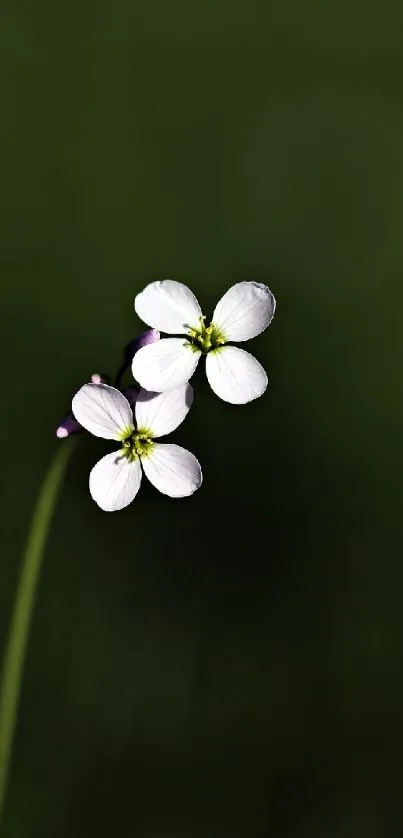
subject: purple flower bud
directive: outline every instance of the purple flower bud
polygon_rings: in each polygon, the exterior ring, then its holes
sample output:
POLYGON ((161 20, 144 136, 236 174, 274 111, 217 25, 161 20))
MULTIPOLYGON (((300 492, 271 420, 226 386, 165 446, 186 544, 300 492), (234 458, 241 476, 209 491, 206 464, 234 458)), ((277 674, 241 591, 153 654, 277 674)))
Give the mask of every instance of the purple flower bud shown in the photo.
POLYGON ((75 418, 72 412, 66 415, 58 427, 56 431, 56 435, 59 439, 68 437, 78 433, 84 429, 82 427, 75 418))
POLYGON ((91 383, 98 384, 110 384, 111 380, 109 376, 96 373, 95 373, 91 375, 91 383))
POLYGON ((155 329, 149 329, 140 334, 137 338, 133 339, 125 348, 124 352, 126 361, 130 363, 138 350, 142 347, 157 341, 160 339, 160 332, 155 329))
POLYGON ((125 396, 129 403, 133 410, 139 393, 139 389, 136 387, 130 387, 122 390, 122 394, 125 396))

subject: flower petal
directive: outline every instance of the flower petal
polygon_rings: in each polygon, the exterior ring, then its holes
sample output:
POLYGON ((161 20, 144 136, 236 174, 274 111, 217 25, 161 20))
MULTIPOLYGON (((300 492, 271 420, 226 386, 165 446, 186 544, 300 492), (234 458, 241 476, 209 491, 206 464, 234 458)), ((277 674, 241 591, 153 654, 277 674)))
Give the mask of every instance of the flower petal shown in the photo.
POLYGON ((189 383, 185 383, 180 386, 160 394, 150 392, 143 389, 140 392, 136 403, 135 412, 137 427, 149 430, 153 437, 159 437, 170 433, 181 424, 191 407, 193 400, 193 390, 189 383))
POLYGON ((217 304, 213 316, 212 321, 223 335, 225 341, 244 341, 254 337, 263 331, 270 324, 275 312, 276 302, 273 294, 266 285, 254 282, 240 282, 230 288, 217 304))
POLYGON ((91 496, 101 509, 105 511, 117 511, 129 505, 137 494, 141 483, 142 473, 139 459, 130 461, 117 450, 103 457, 93 468, 90 474, 89 485, 91 496))
POLYGON ((114 388, 104 384, 96 384, 90 383, 83 386, 74 397, 72 403, 72 410, 77 421, 88 431, 96 436, 108 439, 119 439, 121 433, 133 426, 133 420, 132 411, 128 402, 121 392, 114 388))
POLYGON ((206 374, 211 387, 216 394, 225 401, 234 404, 243 404, 251 401, 261 396, 266 389, 268 381, 266 373, 260 363, 249 353, 237 347, 227 345, 208 353, 206 360, 206 374))
POLYGON ((199 462, 191 452, 177 445, 156 443, 152 447, 149 455, 142 457, 142 464, 144 472, 151 483, 162 493, 174 498, 189 496, 200 487, 202 480, 202 472, 199 462))
POLYGON ((191 345, 183 337, 164 339, 144 347, 138 351, 134 357, 132 365, 132 374, 142 387, 153 392, 163 392, 176 387, 188 381, 194 373, 201 353, 191 345))
POLYGON ((142 320, 153 328, 169 334, 186 334, 190 328, 194 328, 200 325, 199 320, 202 313, 197 299, 191 290, 185 285, 179 282, 167 279, 167 280, 153 282, 146 286, 144 290, 135 297, 135 311, 142 320))

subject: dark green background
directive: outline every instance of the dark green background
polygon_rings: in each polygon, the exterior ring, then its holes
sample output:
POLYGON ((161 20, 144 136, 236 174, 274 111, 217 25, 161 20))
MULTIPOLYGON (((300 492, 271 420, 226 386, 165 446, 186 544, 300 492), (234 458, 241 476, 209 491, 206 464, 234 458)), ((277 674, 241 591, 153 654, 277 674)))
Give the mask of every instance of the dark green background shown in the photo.
POLYGON ((208 314, 230 284, 247 278, 269 283, 279 303, 272 327, 248 346, 266 366, 272 384, 263 399, 242 408, 223 404, 197 377, 195 407, 175 437, 199 455, 206 476, 200 493, 186 501, 169 501, 147 485, 129 509, 109 516, 96 508, 88 494, 88 470, 109 445, 83 436, 63 488, 44 565, 28 658, 3 838, 56 838, 127 835, 143 838, 358 838, 392 838, 401 834, 403 746, 402 388, 403 154, 402 11, 394 0, 291 0, 176 2, 4 0, 0 13, 0 244, 2 409, 0 632, 4 639, 30 514, 44 473, 57 447, 53 432, 76 390, 95 371, 114 372, 123 346, 141 327, 133 312, 133 297, 148 281, 170 277, 190 284, 208 314))

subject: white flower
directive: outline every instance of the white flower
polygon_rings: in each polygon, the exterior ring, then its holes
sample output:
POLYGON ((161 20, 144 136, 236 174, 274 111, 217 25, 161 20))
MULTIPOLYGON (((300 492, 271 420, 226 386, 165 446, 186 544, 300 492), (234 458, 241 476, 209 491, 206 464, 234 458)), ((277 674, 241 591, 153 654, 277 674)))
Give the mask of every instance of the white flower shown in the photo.
POLYGON ((96 436, 121 442, 120 450, 104 456, 90 472, 89 485, 91 496, 104 511, 114 511, 124 508, 135 498, 140 486, 143 471, 153 485, 162 493, 175 498, 188 496, 201 486, 202 476, 200 464, 191 452, 174 444, 163 444, 154 442, 155 437, 165 436, 178 427, 187 415, 193 400, 193 391, 189 384, 185 383, 161 395, 141 389, 134 407, 136 428, 133 423, 133 412, 129 402, 122 393, 113 387, 102 384, 85 384, 73 398, 72 409, 77 421, 88 431, 96 436))
POLYGON ((150 326, 175 337, 167 338, 141 348, 134 357, 132 367, 133 376, 142 386, 154 391, 163 392, 175 387, 191 378, 202 354, 206 355, 206 374, 211 387, 220 398, 234 404, 244 404, 262 395, 267 386, 267 376, 262 366, 254 357, 244 350, 228 344, 237 341, 241 342, 254 337, 263 331, 272 320, 276 305, 275 299, 268 286, 254 282, 241 282, 231 287, 218 303, 214 311, 211 324, 207 328, 199 303, 191 290, 183 284, 172 280, 152 282, 135 298, 135 309, 139 317, 150 326))

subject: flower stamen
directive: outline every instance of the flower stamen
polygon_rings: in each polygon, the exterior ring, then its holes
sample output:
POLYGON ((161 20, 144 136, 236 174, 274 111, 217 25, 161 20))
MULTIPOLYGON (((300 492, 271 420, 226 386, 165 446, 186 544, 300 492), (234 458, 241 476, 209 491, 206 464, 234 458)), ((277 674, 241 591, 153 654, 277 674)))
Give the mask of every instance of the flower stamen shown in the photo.
POLYGON ((201 315, 199 319, 200 325, 196 330, 195 328, 189 329, 187 334, 190 339, 188 344, 192 349, 200 351, 206 354, 210 351, 214 350, 225 344, 225 338, 222 332, 212 323, 208 326, 205 325, 205 316, 201 315))
POLYGON ((150 452, 153 445, 152 433, 147 429, 137 429, 139 430, 134 430, 122 440, 122 453, 130 462, 141 457, 147 456, 150 452))

